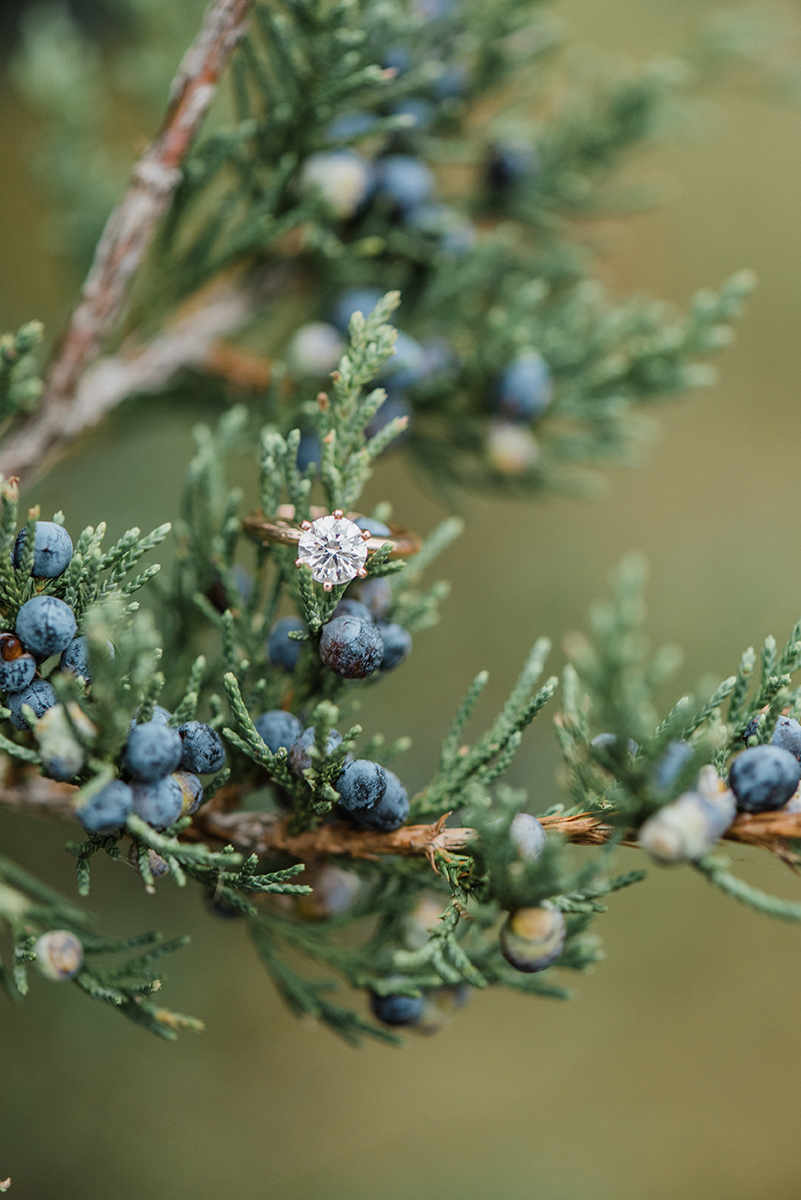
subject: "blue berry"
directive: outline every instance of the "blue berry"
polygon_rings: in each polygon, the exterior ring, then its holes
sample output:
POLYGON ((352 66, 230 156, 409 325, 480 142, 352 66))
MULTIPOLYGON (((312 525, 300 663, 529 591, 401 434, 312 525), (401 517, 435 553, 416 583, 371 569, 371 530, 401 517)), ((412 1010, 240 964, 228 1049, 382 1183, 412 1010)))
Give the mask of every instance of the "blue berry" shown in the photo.
POLYGON ((801 760, 801 724, 796 720, 781 716, 777 721, 771 741, 773 745, 782 747, 801 760))
POLYGON ((282 668, 289 673, 294 670, 301 652, 303 643, 289 638, 288 634, 293 631, 305 631, 305 624, 296 617, 289 616, 279 619, 271 629, 267 646, 268 656, 271 663, 282 668))
POLYGON ((83 947, 78 938, 71 932, 62 930, 52 930, 40 936, 33 948, 36 955, 36 963, 41 974, 50 981, 59 982, 73 979, 80 971, 83 964, 83 947))
POLYGON ((429 357, 421 344, 407 334, 399 332, 393 354, 383 366, 380 376, 382 380, 386 379, 393 390, 403 390, 413 386, 426 378, 430 370, 429 357))
POLYGON ((736 797, 738 810, 748 812, 760 812, 780 809, 793 795, 801 778, 801 766, 795 756, 785 749, 772 745, 760 745, 746 750, 733 760, 728 781, 736 797))
POLYGON ((87 641, 85 637, 81 636, 73 639, 61 655, 59 666, 61 671, 70 673, 90 681, 89 654, 87 641))
POLYGON ((341 113, 331 121, 326 132, 329 141, 350 141, 367 135, 376 123, 376 117, 366 112, 352 111, 341 113))
POLYGON ((303 475, 308 467, 312 464, 319 465, 321 458, 321 452, 319 440, 315 434, 307 434, 300 437, 296 459, 297 470, 303 475))
POLYGON ((467 89, 469 79, 467 68, 461 64, 454 64, 449 66, 434 80, 432 87, 437 99, 442 100, 454 99, 464 94, 467 89))
POLYGON ((664 792, 669 790, 679 776, 684 766, 693 756, 693 748, 685 740, 674 740, 669 743, 654 768, 653 775, 653 783, 655 788, 664 792))
MULTIPOLYGON (((154 705, 153 712, 149 723, 160 725, 168 725, 171 719, 172 715, 169 711, 159 705, 154 705)), ((138 707, 134 713, 134 719, 130 722, 129 731, 136 727, 139 710, 138 707)))
POLYGON ((407 417, 407 428, 398 433, 390 445, 395 448, 407 437, 413 414, 412 408, 406 397, 400 394, 394 394, 389 396, 379 408, 365 428, 365 434, 368 439, 373 437, 391 421, 397 418, 407 417))
POLYGON ((509 832, 510 838, 518 854, 519 858, 525 862, 534 862, 540 857, 547 843, 547 834, 541 822, 531 814, 524 812, 518 812, 510 824, 509 832))
POLYGON ((320 657, 324 665, 335 674, 343 678, 358 679, 367 677, 379 667, 383 653, 383 645, 380 634, 372 621, 368 621, 349 616, 339 616, 323 626, 320 642, 320 657))
POLYGON ((517 420, 531 420, 540 417, 552 400, 553 384, 550 368, 540 354, 532 352, 521 356, 504 370, 499 382, 498 395, 498 407, 506 417, 517 420))
POLYGON ((357 812, 375 807, 382 800, 387 788, 387 776, 385 770, 377 763, 367 760, 358 759, 345 766, 337 779, 335 787, 339 794, 339 805, 349 813, 357 812))
MULTIPOLYGON (((57 578, 69 567, 73 554, 73 543, 67 531, 61 526, 53 522, 41 521, 36 523, 34 549, 33 576, 40 578, 57 578)), ((18 570, 21 565, 27 530, 23 529, 16 537, 13 553, 13 565, 18 570)))
MULTIPOLYGON (((299 776, 312 766, 312 760, 308 753, 309 749, 315 744, 316 731, 313 726, 307 728, 296 740, 290 748, 288 758, 289 765, 292 771, 299 776)), ((342 735, 333 728, 329 733, 325 751, 330 755, 342 741, 342 735)))
POLYGON ((0 639, 0 690, 10 693, 21 691, 29 685, 35 675, 36 667, 36 662, 33 656, 25 651, 19 639, 11 634, 1 634, 0 639))
POLYGON ((405 74, 411 68, 412 62, 412 57, 410 49, 406 46, 402 45, 397 45, 387 49, 384 54, 381 64, 385 69, 394 70, 398 76, 405 74))
POLYGON ((26 705, 31 708, 37 718, 42 717, 45 712, 57 703, 57 697, 55 691, 49 683, 40 679, 36 679, 21 691, 8 695, 6 703, 10 711, 10 720, 17 729, 26 730, 30 728, 22 712, 22 707, 26 705))
POLYGON ((178 731, 172 727, 154 722, 147 722, 135 726, 130 733, 123 757, 125 765, 132 776, 140 781, 151 782, 162 779, 177 769, 182 760, 183 744, 178 731))
MULTIPOLYGON (((614 746, 617 740, 617 736, 612 732, 598 734, 592 739, 590 744, 595 747, 610 748, 614 746)), ((628 750, 630 755, 634 757, 639 753, 639 745, 634 739, 628 738, 628 750)))
POLYGON ((340 600, 337 604, 333 612, 332 619, 343 616, 351 616, 370 623, 373 623, 373 615, 367 606, 358 600, 346 597, 340 600))
POLYGON ((262 739, 273 754, 277 753, 282 748, 288 751, 301 735, 304 727, 298 717, 291 713, 280 710, 270 710, 257 717, 254 723, 256 729, 262 739))
POLYGON ((411 119, 405 129, 415 129, 419 131, 430 125, 434 115, 434 106, 431 102, 421 98, 410 97, 393 105, 391 111, 392 115, 404 116, 411 119))
POLYGON ((137 781, 132 784, 133 804, 133 812, 157 830, 165 829, 175 823, 181 815, 184 802, 184 794, 180 785, 172 774, 154 781, 137 781))
POLYGON ((363 530, 365 530, 375 537, 391 537, 391 531, 389 527, 382 522, 372 518, 362 517, 357 517, 354 523, 363 530))
POLYGON ((388 769, 384 768, 387 781, 386 790, 380 802, 372 808, 353 814, 358 824, 365 828, 380 832, 391 832, 401 827, 409 817, 409 804, 407 792, 396 775, 388 769))
POLYGON ((472 222, 463 216, 452 206, 436 203, 429 203, 412 208, 405 216, 405 224, 425 235, 439 239, 440 247, 447 252, 456 256, 469 252, 474 246, 476 239, 476 229, 472 222))
POLYGON ((409 653, 412 647, 412 636, 404 627, 396 623, 382 623, 378 626, 383 645, 383 655, 380 665, 381 671, 388 671, 398 666, 409 653))
POLYGON ((434 176, 428 167, 420 160, 408 155, 394 154, 381 159, 376 163, 377 193, 394 204, 396 208, 402 212, 406 212, 417 205, 426 203, 433 193, 435 185, 434 176))
POLYGON ((225 764, 225 749, 220 735, 207 724, 196 721, 189 721, 178 727, 178 733, 183 746, 180 765, 183 770, 199 774, 208 774, 220 769, 225 764))
POLYGON ((181 815, 192 815, 197 811, 202 802, 204 788, 201 780, 197 775, 185 770, 179 770, 171 776, 180 787, 183 798, 181 815))
POLYGON ((65 649, 77 634, 77 626, 75 616, 71 608, 63 601, 53 595, 38 595, 25 602, 19 610, 16 623, 16 633, 27 649, 40 659, 44 659, 65 649))
POLYGON ((366 317, 370 315, 382 297, 382 292, 378 289, 366 287, 348 290, 342 293, 337 300, 332 313, 332 322, 343 333, 347 332, 350 320, 355 312, 360 312, 366 317))
POLYGON ((357 596, 370 610, 374 618, 383 618, 391 608, 393 597, 391 585, 386 577, 372 577, 358 583, 355 591, 357 596))
POLYGON ((133 793, 129 785, 120 780, 113 780, 92 797, 77 808, 76 814, 87 832, 102 834, 109 833, 124 826, 133 805, 133 793))
POLYGON ((370 1003, 371 1010, 376 1019, 387 1025, 395 1027, 414 1026, 419 1022, 423 1015, 425 1003, 423 996, 413 997, 396 994, 382 996, 371 992, 370 1003))
POLYGON ((531 142, 517 141, 510 141, 495 146, 492 151, 487 171, 490 185, 498 189, 507 189, 534 177, 539 173, 541 166, 540 157, 536 147, 531 142))
POLYGON ((535 973, 545 969, 558 959, 563 950, 566 936, 566 926, 563 913, 547 904, 537 907, 522 908, 510 913, 500 932, 499 941, 501 951, 507 960, 516 970, 527 973, 535 973))
POLYGON ((347 219, 353 217, 367 199, 372 189, 374 179, 372 165, 350 148, 315 153, 302 166, 300 178, 304 191, 317 190, 335 216, 347 219))

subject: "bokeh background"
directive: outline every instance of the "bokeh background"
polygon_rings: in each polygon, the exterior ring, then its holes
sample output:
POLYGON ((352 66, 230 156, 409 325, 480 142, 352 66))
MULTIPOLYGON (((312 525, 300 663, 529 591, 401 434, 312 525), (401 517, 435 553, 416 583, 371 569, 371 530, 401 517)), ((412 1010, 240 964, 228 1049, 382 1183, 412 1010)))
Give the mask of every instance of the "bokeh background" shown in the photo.
MULTIPOLYGON (((207 1033, 166 1046, 67 990, 40 981, 19 1010, 0 1000, 0 1179, 10 1173, 16 1200, 243 1197, 291 1200, 484 1200, 668 1200, 794 1200, 798 1195, 798 1128, 801 1117, 801 929, 768 921, 716 894, 689 870, 651 870, 646 884, 611 898, 610 913, 599 921, 609 960, 577 983, 577 999, 567 1005, 510 994, 477 995, 455 1023, 433 1040, 410 1039, 401 1052, 371 1044, 357 1052, 286 1014, 251 951, 243 928, 208 916, 191 889, 146 898, 134 875, 106 863, 94 868, 91 904, 109 927, 189 931, 195 940, 169 965, 167 1002, 206 1019, 207 1033)), ((629 173, 658 179, 672 202, 662 209, 587 230, 603 251, 603 274, 621 293, 641 289, 678 301, 745 265, 762 279, 735 346, 720 359, 720 384, 662 411, 663 436, 644 470, 612 473, 605 497, 592 504, 563 500, 529 505, 469 500, 467 534, 443 558, 441 571, 455 585, 440 626, 418 638, 412 659, 374 695, 369 719, 391 736, 409 732, 415 743, 401 770, 411 790, 426 778, 455 704, 478 668, 492 671, 483 716, 493 713, 536 635, 549 633, 560 665, 562 636, 578 626, 622 553, 642 548, 651 560, 649 625, 655 639, 682 644, 686 663, 665 695, 667 706, 702 676, 731 674, 742 649, 773 631, 782 640, 801 611, 800 520, 801 110, 730 91, 701 113, 690 138, 644 155, 629 173)), ((147 528, 174 515, 198 409, 143 403, 94 433, 34 491, 46 513, 63 506, 72 530, 107 518, 113 535, 134 523, 147 528)), ((26 170, 38 121, 5 83, 0 89, 3 168, 0 177, 0 326, 10 328, 35 315, 56 326, 69 303, 72 280, 44 245, 49 210, 26 170)), ((695 0, 567 0, 557 7, 577 42, 636 57, 682 47, 698 17, 714 6, 695 0)), ((70 893, 74 866, 63 850, 66 830, 0 814, 3 849, 70 893)), ((547 713, 526 737, 511 778, 543 806, 557 796, 555 740, 547 713)), ((403 522, 426 531, 444 514, 396 456, 372 484, 372 499, 391 498, 403 522)), ((801 882, 777 863, 733 849, 737 869, 752 882, 798 898, 801 882)), ((623 850, 620 869, 641 865, 637 851, 623 850)))

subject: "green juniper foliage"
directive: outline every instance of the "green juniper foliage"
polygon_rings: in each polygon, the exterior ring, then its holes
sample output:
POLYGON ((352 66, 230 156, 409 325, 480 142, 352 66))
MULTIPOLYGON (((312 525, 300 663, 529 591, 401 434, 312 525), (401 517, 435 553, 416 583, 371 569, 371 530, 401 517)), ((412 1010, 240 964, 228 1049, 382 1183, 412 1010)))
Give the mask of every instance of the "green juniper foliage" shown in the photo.
MULTIPOLYGON (((234 405, 218 368, 164 377, 161 391, 194 395, 200 376, 223 410, 215 426, 198 425, 174 536, 174 564, 166 580, 148 556, 171 532, 131 530, 104 551, 104 525, 85 530, 66 554, 63 513, 44 523, 31 507, 19 531, 17 479, 2 481, 0 524, 0 745, 5 770, 0 800, 77 818, 86 833, 69 842, 80 897, 89 895, 95 854, 134 865, 146 890, 191 885, 214 914, 246 921, 257 953, 292 1011, 316 1018, 348 1041, 397 1039, 392 1026, 437 1030, 473 990, 495 985, 565 999, 562 969, 584 971, 603 956, 591 924, 615 891, 641 881, 643 870, 615 874, 616 847, 635 838, 656 862, 690 864, 726 893, 768 915, 801 920, 801 905, 764 895, 733 877, 713 847, 736 818, 728 768, 741 749, 764 750, 779 720, 801 716, 801 623, 781 654, 768 638, 757 681, 753 649, 713 694, 682 698, 663 716, 657 706, 677 657, 671 648, 650 655, 643 637, 642 563, 628 559, 616 574, 612 600, 593 610, 590 638, 574 636, 562 682, 545 671, 551 643, 539 637, 498 716, 471 742, 465 732, 488 676, 479 672, 443 735, 441 758, 429 783, 410 798, 393 767, 411 743, 362 726, 366 690, 385 679, 437 619, 449 589, 427 571, 462 528, 451 516, 418 545, 385 503, 361 515, 360 494, 386 452, 403 444, 436 488, 492 489, 523 495, 586 487, 586 466, 632 461, 647 429, 633 408, 709 381, 708 353, 725 345, 752 279, 743 272, 678 315, 654 301, 609 297, 595 279, 572 220, 632 204, 613 189, 616 168, 666 130, 686 73, 677 64, 595 72, 573 82, 557 56, 558 30, 543 6, 512 0, 490 5, 424 0, 396 3, 257 2, 227 75, 228 95, 189 156, 113 342, 135 331, 139 347, 224 284, 249 296, 249 325, 228 360, 258 352, 261 382, 234 405), (530 723, 549 705, 565 760, 566 801, 543 813, 502 779, 530 723), (342 521, 354 568, 321 575, 299 537, 320 537, 322 516, 342 521), (247 516, 240 487, 246 454, 259 481, 260 512, 247 516), (359 997, 331 999, 335 977, 370 997, 371 1019, 359 997)), ((98 151, 100 97, 124 92, 150 102, 167 67, 163 47, 185 34, 186 7, 125 0, 135 37, 132 50, 84 55, 79 32, 63 18, 32 17, 16 76, 57 122, 43 165, 61 200, 63 244, 79 263, 97 234, 116 171, 98 151)), ((101 938, 84 909, 0 858, 0 920, 12 947, 1 981, 14 1000, 25 994, 29 961, 163 1037, 199 1024, 155 1005, 157 959, 182 945, 149 934, 101 938), (95 954, 135 954, 118 966, 95 967, 95 954)), ((19 432, 41 393, 33 354, 42 330, 33 322, 0 344, 1 430, 19 432)), ((788 829, 765 842, 795 862, 792 803, 788 829)))

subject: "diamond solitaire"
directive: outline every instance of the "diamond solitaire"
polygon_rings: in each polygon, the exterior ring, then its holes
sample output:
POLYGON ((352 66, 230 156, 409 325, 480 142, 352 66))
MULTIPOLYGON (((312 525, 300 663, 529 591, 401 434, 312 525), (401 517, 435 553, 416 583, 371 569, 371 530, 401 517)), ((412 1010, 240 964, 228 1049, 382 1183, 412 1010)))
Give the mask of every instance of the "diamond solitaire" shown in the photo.
POLYGON ((298 544, 297 566, 306 565, 310 568, 312 578, 323 584, 324 590, 329 591, 334 587, 366 575, 365 564, 368 552, 365 542, 372 536, 344 516, 342 510, 335 510, 334 514, 319 518, 312 523, 306 522, 301 523, 302 532, 298 544))

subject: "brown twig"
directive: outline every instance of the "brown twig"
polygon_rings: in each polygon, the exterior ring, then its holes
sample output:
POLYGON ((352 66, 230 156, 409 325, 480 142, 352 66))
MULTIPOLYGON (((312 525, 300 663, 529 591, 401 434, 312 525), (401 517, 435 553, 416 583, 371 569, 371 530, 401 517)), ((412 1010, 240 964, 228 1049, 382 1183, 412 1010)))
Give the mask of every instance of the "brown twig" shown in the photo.
POLYGON ((93 392, 82 395, 80 406, 74 404, 82 378, 99 354, 104 342, 120 321, 133 276, 143 260, 156 225, 181 180, 180 166, 215 95, 218 81, 236 43, 244 33, 246 14, 252 0, 212 0, 197 38, 186 53, 172 85, 168 108, 159 133, 143 154, 134 169, 129 187, 108 219, 79 299, 49 371, 41 407, 7 442, 0 457, 0 473, 22 475, 60 445, 100 419, 109 406, 93 402, 93 392))

